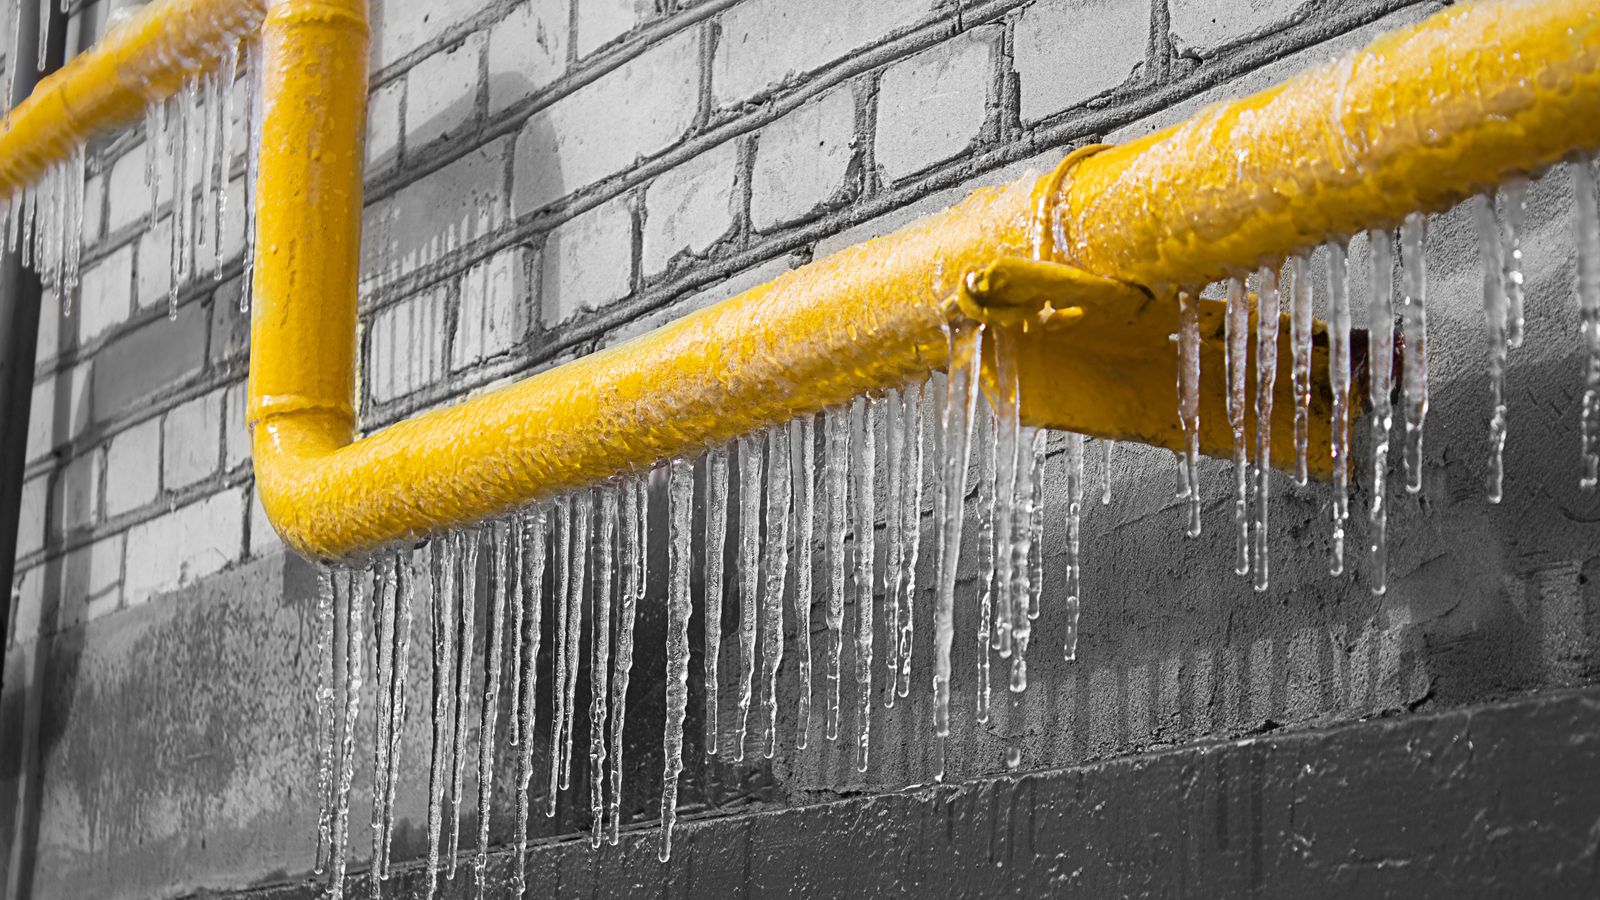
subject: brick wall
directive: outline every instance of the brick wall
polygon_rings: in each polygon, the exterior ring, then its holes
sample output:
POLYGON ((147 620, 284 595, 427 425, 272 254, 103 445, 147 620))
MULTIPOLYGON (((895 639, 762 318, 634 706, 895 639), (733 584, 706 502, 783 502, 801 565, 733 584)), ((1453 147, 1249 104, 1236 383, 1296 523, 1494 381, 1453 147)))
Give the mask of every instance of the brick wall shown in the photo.
MULTIPOLYGON (((1132 138, 1193 112, 1204 100, 1249 92, 1438 7, 1414 0, 985 0, 699 0, 374 0, 362 293, 362 423, 368 430, 609 344, 940 208, 974 188, 1049 166, 1075 144, 1132 138)), ((90 162, 82 295, 70 319, 49 306, 42 317, 6 691, 44 654, 79 651, 151 620, 192 621, 183 610, 216 597, 217 585, 286 585, 280 546, 255 501, 242 405, 249 327, 239 310, 242 158, 233 160, 230 236, 221 277, 184 286, 176 320, 166 318, 168 183, 154 232, 148 229, 142 136, 137 129, 97 142, 90 162)), ((1051 738, 1047 706, 1022 712, 1031 758, 1057 764, 1242 733, 1267 723, 1317 723, 1403 709, 1455 688, 1462 703, 1517 685, 1565 683, 1591 672, 1586 555, 1563 539, 1547 559, 1505 562, 1493 575, 1517 586, 1511 606, 1564 597, 1577 633, 1527 652, 1570 661, 1485 684, 1430 658, 1422 645, 1505 613, 1501 603, 1462 620, 1411 598, 1374 611, 1358 583, 1321 583, 1316 548, 1285 551, 1285 612, 1247 613, 1249 592, 1226 576, 1225 527, 1150 575, 1178 528, 1166 460, 1133 450, 1118 471, 1129 497, 1100 529, 1089 577, 1109 605, 1087 613, 1085 643, 1101 642, 1076 674, 1045 672, 1029 703, 1047 704, 1052 688, 1078 697, 1072 738, 1051 738), (1152 616, 1168 655, 1118 663, 1109 654, 1134 650, 1152 616), (1363 666, 1323 672, 1331 639, 1363 666), (1172 603, 1153 610, 1125 595, 1127 583, 1172 603), (1232 634, 1233 615, 1265 615, 1270 624, 1232 634), (1316 699, 1316 691, 1348 693, 1347 703, 1316 699), (1206 715, 1177 714, 1185 696, 1206 715), (1196 601, 1230 596, 1220 612, 1196 601), (1303 605, 1338 607, 1322 619, 1303 605), (1416 624, 1443 616, 1441 631, 1416 624)), ((42 895, 170 893, 299 877, 310 864, 305 798, 256 800, 282 814, 272 854, 207 854, 181 839, 198 815, 152 816, 137 791, 121 797, 127 808, 81 809, 87 770, 53 762, 49 744, 39 765, 61 783, 46 786, 41 857, 57 864, 42 895), (108 832, 100 817, 140 819, 108 832)), ((1477 408, 1449 385, 1477 371, 1477 338, 1458 314, 1456 346, 1441 349, 1443 385, 1437 455, 1452 460, 1479 446, 1477 408)), ((1397 552, 1401 597, 1407 576, 1469 578, 1423 510, 1396 523, 1424 535, 1397 552)), ((841 762, 832 758, 777 763, 761 796, 800 801, 838 797, 841 762)), ((926 764, 908 720, 887 730, 891 761, 870 789, 912 781, 926 764)), ((238 755, 232 778, 251 778, 262 759, 310 779, 307 737, 264 757, 238 755)), ((1321 520, 1315 498, 1286 499, 1285 529, 1301 536, 1321 520)), ((995 771, 994 733, 962 749, 971 775, 995 771)), ((206 825, 230 834, 259 826, 259 810, 229 808, 206 825)), ((1530 412, 1528 427, 1566 442, 1574 426, 1530 412)), ((263 684, 306 698, 306 669, 263 684)), ((196 795, 176 779, 153 791, 171 805, 196 795)), ((1221 468, 1208 473, 1208 497, 1226 497, 1221 468)), ((91 727, 81 716, 59 723, 69 738, 91 727)), ((1435 503, 1461 503, 1452 487, 1435 503)))

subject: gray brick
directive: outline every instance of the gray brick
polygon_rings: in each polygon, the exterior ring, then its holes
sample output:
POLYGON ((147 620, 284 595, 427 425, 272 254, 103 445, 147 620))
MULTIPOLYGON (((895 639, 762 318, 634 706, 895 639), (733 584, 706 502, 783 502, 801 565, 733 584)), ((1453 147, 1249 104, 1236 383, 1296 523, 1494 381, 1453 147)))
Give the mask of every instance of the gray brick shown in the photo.
POLYGON ((447 33, 479 9, 479 4, 454 2, 442 3, 432 0, 372 0, 369 17, 372 22, 371 62, 373 71, 377 71, 447 33))
POLYGON ((125 534, 119 533, 68 553, 63 561, 61 576, 62 593, 57 627, 62 629, 72 628, 104 615, 114 609, 119 604, 125 534))
POLYGON ((170 240, 171 216, 158 220, 156 229, 149 229, 141 233, 137 245, 137 275, 135 300, 138 308, 142 310, 167 301, 170 293, 171 273, 170 240))
POLYGON ((17 574, 17 584, 14 603, 11 607, 7 637, 10 646, 28 645, 39 636, 41 619, 43 612, 43 587, 47 566, 39 565, 17 574))
POLYGON ((106 514, 111 519, 155 501, 160 489, 162 419, 154 416, 115 435, 109 443, 107 454, 106 514))
POLYGON ((49 475, 41 475, 23 483, 19 512, 16 557, 23 558, 37 552, 45 546, 46 519, 49 497, 49 475))
POLYGON ((79 346, 86 346, 111 329, 127 320, 130 313, 133 278, 134 246, 125 245, 82 272, 77 319, 79 346))
POLYGON ((239 382, 225 389, 224 406, 225 426, 224 467, 226 471, 232 471, 250 460, 252 452, 251 437, 248 421, 248 406, 245 382, 239 382))
POLYGON ((84 247, 93 246, 101 237, 105 219, 104 215, 106 180, 103 175, 98 174, 88 177, 85 183, 83 218, 83 224, 81 235, 84 247))
POLYGON ((93 525, 99 519, 100 481, 102 454, 98 447, 75 458, 55 473, 54 487, 54 501, 52 505, 53 533, 68 534, 93 525))
MULTIPOLYGON (((126 227, 139 222, 149 216, 150 194, 145 182, 145 142, 140 142, 132 147, 114 162, 107 180, 107 204, 106 229, 109 234, 114 234, 126 227)), ((163 174, 158 180, 160 203, 169 203, 172 195, 169 166, 162 165, 157 168, 163 174)))
POLYGON ((1300 17, 1299 12, 1306 0, 1253 0, 1243 3, 1216 3, 1209 0, 1169 0, 1170 30, 1174 46, 1180 52, 1205 57, 1220 49, 1239 44, 1252 37, 1280 29, 1300 17))
POLYGON ((671 259, 681 253, 700 254, 729 232, 733 224, 736 199, 737 142, 728 141, 657 177, 646 191, 646 212, 642 232, 642 264, 645 276, 653 275, 663 270, 671 259))
POLYGON ((242 489, 234 488, 205 498, 133 527, 127 537, 124 593, 128 605, 144 603, 156 592, 170 590, 193 582, 237 562, 243 549, 244 497, 242 489))
POLYGON ((50 377, 35 384, 32 390, 29 415, 25 457, 28 462, 33 462, 49 454, 56 444, 55 427, 56 378, 50 377))
POLYGON ((406 87, 406 79, 400 78, 385 85, 372 92, 368 102, 365 148, 366 167, 368 172, 381 172, 391 167, 398 161, 400 153, 400 110, 406 87))
POLYGON ((756 230, 765 230, 803 218, 845 187, 845 178, 854 155, 855 92, 848 84, 808 103, 764 129, 759 134, 751 181, 751 221, 756 230))
POLYGON ((61 311, 57 305, 50 304, 41 306, 35 356, 36 365, 54 359, 72 343, 76 331, 68 322, 68 327, 63 333, 61 311))
POLYGON ((487 36, 484 32, 474 32, 458 46, 434 53, 414 66, 407 75, 405 122, 406 146, 411 153, 432 142, 458 136, 474 124, 477 117, 477 90, 487 36))
POLYGON ((625 196, 608 202, 559 226, 548 236, 543 253, 542 294, 546 324, 557 324, 567 321, 581 311, 595 309, 628 295, 632 279, 632 216, 625 196))
POLYGON ((250 311, 240 309, 240 296, 243 285, 242 277, 236 277, 218 285, 209 304, 210 322, 210 337, 209 346, 211 362, 216 365, 246 360, 250 345, 250 311))
POLYGON ((714 103, 720 107, 739 102, 797 75, 819 69, 927 16, 936 4, 931 0, 879 0, 865 4, 856 0, 813 0, 801 3, 790 0, 748 0, 721 14, 721 34, 713 61, 712 86, 714 103))
POLYGON ((488 75, 489 113, 493 115, 544 87, 560 76, 565 71, 570 23, 568 0, 529 0, 513 8, 491 31, 488 49, 488 75))
POLYGON ((643 54, 531 117, 517 137, 513 190, 514 209, 520 214, 531 212, 582 187, 627 169, 636 159, 659 153, 685 134, 694 119, 698 104, 700 29, 690 29, 664 41, 643 54))
POLYGON ((396 263, 395 275, 413 270, 438 254, 493 230, 505 219, 505 155, 509 150, 510 138, 501 138, 402 188, 397 194, 365 209, 362 240, 362 272, 377 273, 396 263))
POLYGON ((1123 84, 1144 60, 1150 25, 1150 0, 1041 0, 1026 10, 1016 25, 1013 52, 1021 87, 1021 114, 1024 121, 1033 122, 1080 104, 1123 84))
POLYGON ((217 390, 182 404, 167 413, 162 424, 162 483, 166 491, 177 491, 211 477, 218 471, 221 448, 221 433, 223 414, 222 390, 217 390))
POLYGON ((997 25, 969 30, 935 47, 892 66, 883 73, 880 83, 875 140, 875 160, 890 182, 957 155, 970 146, 985 121, 987 103, 1001 31, 997 25))
POLYGON ((443 354, 446 330, 447 289, 439 286, 385 308, 378 313, 367 331, 368 359, 364 375, 371 398, 381 404, 412 394, 444 375, 443 354))
POLYGON ((104 422, 124 414, 140 400, 185 382, 203 371, 206 355, 206 334, 209 322, 208 311, 203 304, 190 303, 181 307, 175 322, 160 318, 113 340, 96 356, 93 374, 93 421, 104 422))
POLYGON ((586 57, 595 50, 625 34, 651 14, 654 7, 649 0, 582 0, 578 7, 575 44, 578 58, 586 57))
POLYGON ((490 358, 506 354, 522 342, 527 332, 525 311, 533 306, 528 299, 529 277, 529 249, 522 246, 513 246, 470 268, 461 278, 459 307, 452 351, 452 370, 459 371, 490 358))

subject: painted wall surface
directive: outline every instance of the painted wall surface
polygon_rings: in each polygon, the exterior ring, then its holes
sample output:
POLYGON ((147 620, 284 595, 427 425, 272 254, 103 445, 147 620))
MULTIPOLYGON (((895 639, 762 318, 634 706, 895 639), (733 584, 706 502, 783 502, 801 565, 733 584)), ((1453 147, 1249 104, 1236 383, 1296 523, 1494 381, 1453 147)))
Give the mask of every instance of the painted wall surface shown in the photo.
MULTIPOLYGON (((1484 502, 1488 401, 1477 235, 1465 210, 1434 218, 1428 238, 1434 388, 1421 499, 1393 493, 1390 591, 1373 597, 1362 573, 1371 472, 1356 470, 1350 575, 1327 575, 1329 490, 1274 483, 1273 590, 1260 595, 1232 572, 1232 466, 1203 462, 1204 536, 1185 541, 1170 453, 1119 448, 1111 504, 1086 510, 1083 628, 1078 661, 1060 659, 1064 494, 1052 443, 1046 585, 1029 692, 973 722, 974 572, 963 567, 948 787, 937 788, 926 670, 892 710, 874 705, 874 766, 858 774, 847 743, 792 749, 793 697, 784 696, 783 745, 773 760, 703 756, 699 656, 704 605, 697 582, 682 851, 664 866, 652 854, 661 763, 663 586, 642 606, 627 738, 630 838, 595 855, 572 838, 588 826, 585 792, 532 822, 538 883, 561 893, 711 894, 1019 893, 1413 895, 1452 885, 1473 893, 1593 896, 1599 805, 1592 778, 1600 735, 1600 499, 1577 491, 1582 360, 1572 288, 1573 227, 1566 173, 1556 170, 1530 187, 1528 342, 1510 358, 1506 502, 1484 502), (1020 745, 1023 777, 1006 777, 1005 750, 1020 745)), ((1216 100, 1252 92, 1441 7, 1417 0, 879 0, 374 0, 362 294, 362 425, 369 430, 618 341, 945 206, 974 188, 1050 167, 1071 146, 1142 136, 1216 100)), ((97 141, 89 164, 82 291, 70 318, 51 305, 42 316, 20 545, 0 710, 0 860, 14 896, 131 898, 249 890, 305 897, 315 844, 311 567, 285 553, 255 501, 243 404, 250 338, 241 305, 243 135, 236 136, 221 274, 181 286, 177 319, 167 320, 170 174, 151 230, 141 131, 97 141)), ((414 863, 425 856, 427 721, 407 722, 396 850, 404 891, 422 891, 414 863)), ((502 748, 490 832, 496 846, 511 839, 510 749, 502 748)), ((371 772, 357 772, 354 865, 368 858, 371 772)), ((737 603, 724 603, 723 697, 731 705, 737 603)), ((652 568, 664 572, 664 493, 656 486, 652 568)), ((99 29, 103 0, 76 13, 75 46, 99 29)), ((412 677, 427 684, 426 619, 419 616, 412 677)), ((931 633, 919 629, 914 658, 931 659, 931 633)), ((510 862, 498 851, 490 875, 503 886, 510 862)), ((1366 273, 1366 241, 1355 241, 1355 271, 1366 273)), ((470 865, 448 889, 467 896, 470 865)), ((1091 452, 1090 495, 1104 476, 1091 452)))

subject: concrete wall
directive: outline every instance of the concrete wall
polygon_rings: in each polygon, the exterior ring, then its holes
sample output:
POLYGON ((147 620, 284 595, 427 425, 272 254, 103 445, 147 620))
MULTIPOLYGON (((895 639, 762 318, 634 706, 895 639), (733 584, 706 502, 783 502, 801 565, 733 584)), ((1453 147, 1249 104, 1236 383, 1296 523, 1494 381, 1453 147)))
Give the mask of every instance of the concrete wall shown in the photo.
MULTIPOLYGON (((1435 383, 1423 499, 1395 498, 1389 595, 1370 595, 1357 551, 1350 576, 1326 576, 1328 491, 1275 483, 1274 590, 1258 595, 1231 572, 1231 467, 1204 463, 1205 536, 1183 541, 1170 454, 1125 447, 1116 459, 1114 502, 1086 513, 1085 613, 1079 662, 1059 661, 1060 477, 1051 480, 1048 584, 1030 691, 983 727, 971 722, 974 612, 960 609, 951 780, 967 785, 900 797, 884 793, 934 777, 926 692, 875 714, 875 767, 856 774, 848 748, 823 742, 743 764, 703 763, 693 720, 683 800, 689 847, 665 867, 648 854, 660 762, 660 603, 646 603, 630 709, 628 805, 639 835, 593 857, 568 840, 587 819, 582 797, 537 822, 536 870, 575 890, 850 894, 829 867, 766 881, 782 857, 814 853, 938 888, 985 894, 992 866, 974 844, 936 842, 935 805, 976 804, 969 818, 1029 894, 1080 885, 1091 893, 1419 892, 1457 876, 1492 894, 1538 866, 1555 894, 1593 874, 1594 797, 1562 794, 1585 768, 1595 734, 1597 502, 1576 490, 1580 361, 1573 304, 1569 200, 1560 171, 1532 188, 1528 345, 1512 357, 1506 503, 1495 509, 1481 499, 1487 405, 1474 233, 1461 212, 1437 218, 1431 232, 1435 383), (1172 817, 1199 807, 1221 817, 1167 831, 1165 786, 1205 778, 1206 758, 1237 760, 1237 771, 1179 796, 1172 817), (1241 790, 1257 797, 1252 870, 1230 849, 1241 790), (1283 760, 1335 760, 1345 794, 1316 793, 1283 760), (1020 809, 1053 811, 1048 854, 1009 829, 1020 809), (1482 769, 1450 778, 1422 764, 1476 739, 1482 769), (949 856, 944 868, 894 868, 867 841, 949 856), (1303 853, 1292 821, 1301 800, 1335 822, 1303 853), (1069 820, 1098 797, 1114 806, 1106 835, 1069 820), (1011 743, 1039 775, 996 781, 1011 743), (1423 838, 1436 820, 1475 830, 1452 843, 1423 838), (1404 824, 1375 847, 1360 840, 1378 818, 1404 824), (1383 760, 1419 766, 1413 781, 1386 778, 1383 760), (1482 796, 1521 793, 1525 804, 1484 805, 1482 796), (971 798, 1005 790, 1011 805, 971 798)), ((368 430, 617 341, 948 204, 971 189, 1052 165, 1071 145, 1143 135, 1216 99, 1251 92, 1439 7, 1405 0, 991 0, 985 3, 575 0, 374 0, 363 299, 363 424, 368 430)), ((231 236, 222 278, 186 285, 176 321, 166 319, 165 211, 147 232, 143 138, 137 129, 97 142, 90 165, 82 295, 71 317, 44 310, 0 729, 0 822, 8 882, 41 897, 174 896, 268 885, 272 894, 306 894, 314 837, 309 568, 285 555, 255 503, 242 405, 249 333, 239 308, 241 160, 234 160, 231 236)), ((396 847, 402 860, 424 856, 424 721, 412 717, 396 847)), ((1357 473, 1352 547, 1363 545, 1371 478, 1357 473)), ((510 796, 499 791, 492 821, 495 842, 508 837, 510 796)), ((427 679, 419 634, 413 676, 427 679)), ((932 656, 925 628, 915 658, 932 656)))

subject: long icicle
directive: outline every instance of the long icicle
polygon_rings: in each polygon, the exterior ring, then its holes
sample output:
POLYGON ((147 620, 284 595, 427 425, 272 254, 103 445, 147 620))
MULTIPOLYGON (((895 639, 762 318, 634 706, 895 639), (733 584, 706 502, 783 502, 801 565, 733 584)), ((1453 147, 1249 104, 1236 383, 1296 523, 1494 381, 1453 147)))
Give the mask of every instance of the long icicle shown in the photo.
POLYGON ((876 413, 883 422, 887 496, 885 510, 887 523, 884 580, 883 628, 886 635, 884 661, 890 674, 884 696, 884 706, 893 708, 899 667, 899 630, 903 611, 900 606, 903 544, 902 532, 896 521, 903 507, 903 482, 902 471, 905 448, 904 421, 904 405, 900 390, 890 388, 879 401, 876 413))
POLYGON ((461 551, 457 560, 459 571, 456 588, 455 606, 459 616, 456 681, 457 694, 455 728, 453 737, 452 810, 447 877, 454 879, 459 861, 461 808, 465 786, 466 751, 471 722, 471 708, 473 687, 472 666, 475 643, 475 625, 477 601, 477 571, 482 535, 477 529, 468 529, 461 534, 461 551))
POLYGON ((1368 231, 1371 253, 1371 295, 1368 318, 1369 402, 1372 408, 1372 450, 1373 498, 1369 516, 1370 581, 1373 594, 1384 595, 1387 585, 1387 514, 1388 510, 1387 481, 1389 440, 1392 426, 1391 377, 1393 365, 1393 246, 1391 233, 1383 229, 1368 231))
POLYGON ((231 174, 233 153, 231 121, 234 109, 233 99, 240 58, 240 43, 231 39, 223 55, 219 72, 222 102, 218 114, 220 127, 218 161, 220 172, 214 218, 214 279, 221 280, 223 275, 228 187, 231 174))
POLYGON ((1427 219, 1423 213, 1412 213, 1406 217, 1400 230, 1402 275, 1404 294, 1401 310, 1402 331, 1405 342, 1403 378, 1406 441, 1404 451, 1407 492, 1415 494, 1422 489, 1424 427, 1429 405, 1429 382, 1427 332, 1425 239, 1427 219))
POLYGON ((592 639, 590 683, 590 718, 591 848, 599 848, 606 832, 606 772, 607 750, 606 733, 610 659, 610 625, 613 596, 613 553, 619 514, 618 486, 613 483, 600 487, 600 529, 594 543, 599 553, 595 568, 595 589, 593 593, 592 639))
POLYGON ((388 767, 387 757, 390 747, 388 730, 393 724, 392 717, 385 715, 386 697, 392 697, 392 683, 395 612, 392 590, 392 570, 388 562, 380 559, 374 567, 372 596, 376 670, 374 674, 373 759, 370 833, 372 842, 372 866, 369 880, 370 896, 376 900, 380 897, 383 880, 383 832, 386 771, 388 767))
POLYGON ((807 748, 811 716, 812 686, 812 667, 810 629, 813 599, 812 575, 815 504, 815 453, 814 416, 802 416, 790 422, 790 438, 798 469, 795 475, 794 513, 795 517, 795 578, 794 597, 796 648, 798 671, 796 726, 796 748, 807 748))
POLYGON ((1327 245, 1327 270, 1330 289, 1329 338, 1329 375, 1332 415, 1330 434, 1333 490, 1332 513, 1333 522, 1330 575, 1342 575, 1345 564, 1346 528, 1349 516, 1349 395, 1351 386, 1350 339, 1351 321, 1347 243, 1336 241, 1327 245))
POLYGON ((1311 392, 1312 330, 1312 287, 1309 275, 1309 257, 1304 252, 1289 259, 1291 275, 1290 308, 1291 328, 1291 381, 1295 405, 1293 425, 1294 431, 1295 462, 1294 477, 1298 486, 1307 486, 1309 476, 1309 463, 1308 459, 1311 392))
POLYGON ((625 485, 623 526, 623 542, 630 558, 629 581, 620 595, 617 616, 617 636, 611 683, 612 692, 611 713, 611 785, 607 816, 609 822, 608 843, 615 847, 619 841, 623 779, 623 738, 626 721, 626 702, 633 659, 634 627, 637 604, 643 593, 644 577, 644 560, 640 551, 639 536, 643 528, 641 518, 643 514, 642 497, 646 487, 645 476, 633 476, 625 485))
POLYGON ((1580 488, 1592 492, 1600 482, 1600 211, 1597 207, 1594 159, 1584 156, 1569 162, 1574 187, 1578 258, 1576 288, 1585 354, 1585 387, 1581 410, 1581 461, 1580 488))
POLYGON ((915 602, 917 594, 916 579, 921 547, 921 513, 924 467, 924 406, 928 397, 927 380, 916 385, 906 404, 908 457, 904 472, 905 484, 902 494, 901 522, 903 550, 902 560, 904 573, 901 579, 902 598, 901 602, 902 616, 898 638, 900 667, 895 692, 902 698, 909 697, 915 629, 915 602))
POLYGON ((1233 453, 1235 484, 1234 517, 1236 536, 1235 573, 1241 575, 1249 574, 1251 557, 1250 514, 1250 468, 1246 439, 1247 401, 1246 397, 1249 366, 1250 306, 1244 280, 1236 276, 1228 281, 1225 325, 1226 333, 1226 360, 1228 383, 1227 409, 1233 440, 1233 453))
POLYGON ((664 758, 661 803, 661 826, 658 849, 658 860, 666 863, 670 858, 673 827, 676 819, 678 777, 682 770, 683 725, 687 701, 687 681, 689 658, 688 632, 692 610, 690 586, 692 504, 693 500, 693 468, 688 460, 674 459, 670 467, 670 501, 671 539, 669 561, 668 627, 666 641, 666 705, 663 745, 664 758))
POLYGON ((766 499, 765 585, 762 614, 762 661, 766 720, 764 732, 763 751, 765 758, 771 759, 775 753, 777 737, 778 677, 784 651, 783 601, 789 557, 788 545, 792 487, 790 440, 787 425, 777 425, 767 429, 768 457, 766 499))
POLYGON ((876 476, 876 442, 874 424, 874 398, 863 396, 855 400, 852 420, 858 428, 851 468, 855 477, 855 506, 852 527, 855 536, 856 554, 855 576, 857 625, 855 651, 856 655, 857 709, 856 767, 859 772, 867 771, 870 755, 872 692, 874 577, 875 570, 876 476))
POLYGON ((365 644, 363 620, 365 604, 363 574, 358 568, 349 572, 346 613, 346 667, 343 733, 333 837, 332 872, 329 896, 335 900, 343 897, 348 851, 350 795, 355 769, 355 734, 359 720, 360 699, 363 685, 363 670, 365 655, 365 644))
POLYGON ((1199 298, 1193 291, 1179 291, 1178 298, 1180 320, 1179 343, 1179 416, 1185 439, 1183 465, 1187 485, 1185 534, 1192 539, 1201 535, 1202 522, 1201 518, 1202 506, 1198 472, 1199 450, 1199 407, 1200 353, 1199 298))
POLYGON ((1043 540, 1044 532, 1044 470, 1048 447, 1048 429, 1034 428, 1030 442, 1028 483, 1030 493, 1028 510, 1027 533, 1029 545, 1025 574, 1028 579, 1026 617, 1030 620, 1037 619, 1041 612, 1044 566, 1043 540))
POLYGON ((245 72, 245 109, 246 167, 244 189, 245 216, 242 283, 240 297, 240 312, 249 311, 251 300, 255 259, 258 181, 262 118, 261 102, 262 46, 258 41, 247 44, 245 72))
MULTIPOLYGON (((1503 275, 1502 236, 1493 196, 1486 195, 1473 199, 1472 205, 1478 230, 1480 251, 1483 268, 1483 303, 1488 341, 1487 371, 1491 402, 1486 488, 1488 502, 1499 504, 1503 496, 1503 453, 1507 427, 1507 408, 1505 394, 1505 377, 1508 354, 1506 282, 1503 275)), ((1576 199, 1581 208, 1582 196, 1576 199)))
POLYGON ((734 761, 743 761, 757 662, 756 656, 757 623, 760 582, 759 577, 763 449, 766 442, 760 434, 742 436, 738 442, 740 503, 738 565, 740 604, 739 639, 740 661, 737 732, 735 736, 734 761))
POLYGON ((1280 304, 1278 270, 1274 267, 1265 267, 1259 272, 1260 282, 1256 353, 1257 365, 1255 498, 1253 528, 1253 567, 1255 591, 1266 591, 1270 584, 1269 549, 1269 521, 1271 462, 1270 442, 1274 384, 1276 377, 1277 346, 1280 304))
POLYGON ((979 450, 977 501, 979 516, 978 548, 979 560, 978 679, 975 701, 975 718, 980 724, 989 722, 992 696, 991 682, 992 652, 994 648, 997 564, 996 547, 997 485, 997 420, 989 406, 985 405, 976 412, 981 443, 979 450))
POLYGON ((543 504, 536 504, 523 518, 521 539, 524 544, 520 602, 526 609, 519 653, 523 656, 521 702, 517 715, 521 733, 518 775, 515 844, 516 849, 514 885, 519 899, 526 893, 526 861, 530 812, 530 787, 533 771, 533 752, 537 706, 538 664, 542 635, 543 583, 547 557, 546 541, 547 513, 543 504))
POLYGON ((1504 251, 1502 256, 1503 274, 1508 303, 1507 320, 1507 345, 1512 349, 1521 348, 1524 337, 1525 276, 1523 267, 1524 257, 1522 242, 1525 229, 1527 180, 1521 177, 1512 177, 1503 184, 1500 192, 1503 202, 1504 251))
POLYGON ((1065 635, 1063 653, 1065 660, 1071 662, 1076 660, 1081 603, 1082 564, 1081 553, 1081 526, 1085 473, 1085 439, 1083 435, 1069 432, 1066 436, 1066 450, 1065 454, 1067 507, 1066 530, 1066 551, 1067 561, 1066 596, 1064 602, 1065 635))
POLYGON ((478 843, 473 865, 477 897, 482 898, 485 892, 489 834, 493 794, 494 756, 502 680, 507 602, 511 599, 509 547, 513 544, 509 521, 500 521, 493 525, 490 532, 491 566, 491 581, 488 592, 489 613, 485 633, 485 671, 478 743, 478 843))
POLYGON ((575 725, 577 718, 576 692, 582 651, 583 598, 585 594, 593 507, 593 493, 589 490, 580 490, 575 498, 572 510, 572 556, 570 572, 570 592, 567 602, 567 631, 570 647, 566 658, 567 666, 565 677, 565 709, 560 780, 560 787, 564 790, 570 787, 575 725))
POLYGON ((431 899, 437 892, 443 836, 443 809, 449 773, 454 767, 452 752, 452 701, 455 695, 454 684, 455 648, 453 597, 455 593, 456 559, 459 547, 458 536, 452 533, 436 539, 431 545, 431 608, 433 705, 432 712, 433 726, 429 792, 427 896, 431 899))
POLYGON ((553 712, 550 733, 550 771, 545 813, 547 817, 554 817, 557 809, 561 755, 562 727, 567 715, 564 685, 567 656, 571 649, 568 631, 566 609, 571 558, 571 537, 572 501, 569 495, 558 497, 554 505, 555 519, 553 557, 555 566, 551 601, 555 641, 552 675, 553 712))
POLYGON ((330 849, 333 811, 333 776, 337 750, 335 743, 337 728, 334 705, 336 686, 334 639, 335 634, 333 573, 327 565, 318 566, 318 589, 316 605, 316 644, 317 682, 316 689, 318 766, 315 791, 319 802, 319 813, 317 829, 317 848, 313 872, 320 876, 325 870, 330 849))
POLYGON ((720 446, 709 451, 706 458, 707 496, 704 545, 705 563, 704 581, 705 609, 703 622, 704 640, 703 654, 704 682, 705 753, 715 756, 719 750, 719 672, 718 667, 722 637, 722 618, 729 491, 728 447, 720 446))
POLYGON ((934 613, 934 728, 938 743, 938 780, 943 781, 946 772, 951 678, 951 654, 954 632, 954 603, 964 516, 964 501, 972 432, 972 420, 978 392, 984 326, 977 322, 963 320, 945 325, 948 347, 949 369, 942 419, 943 451, 940 461, 945 502, 941 504, 939 530, 940 549, 934 613))
POLYGON ((825 620, 828 631, 825 694, 825 735, 828 740, 837 740, 840 733, 844 590, 846 563, 845 552, 848 500, 848 463, 850 451, 849 407, 836 407, 825 412, 824 421, 826 442, 824 452, 827 517, 828 592, 825 620))
POLYGON ((391 722, 388 731, 389 737, 388 766, 383 787, 385 794, 385 816, 382 824, 383 834, 381 859, 383 863, 381 878, 388 879, 390 871, 403 731, 408 715, 408 688, 411 639, 414 622, 414 548, 407 547, 393 556, 396 605, 395 648, 392 658, 391 697, 388 705, 391 722))

